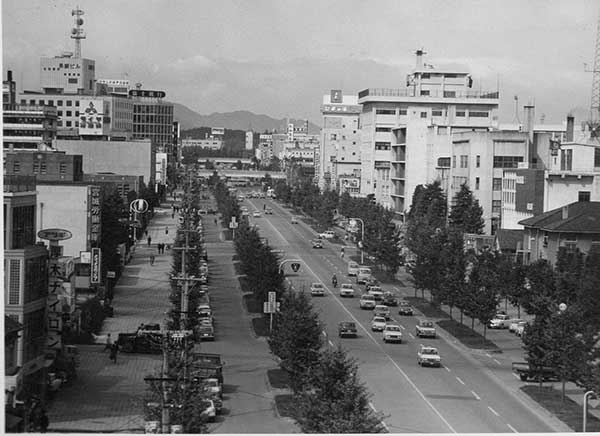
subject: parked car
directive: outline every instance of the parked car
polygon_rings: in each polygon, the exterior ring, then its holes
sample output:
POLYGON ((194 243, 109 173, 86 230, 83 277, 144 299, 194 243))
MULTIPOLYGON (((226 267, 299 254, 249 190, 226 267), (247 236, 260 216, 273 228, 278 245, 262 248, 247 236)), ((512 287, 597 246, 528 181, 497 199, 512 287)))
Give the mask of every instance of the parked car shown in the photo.
POLYGON ((358 272, 356 274, 356 282, 360 285, 365 283, 370 276, 371 278, 371 268, 369 268, 365 266, 362 266, 358 268, 358 272))
POLYGON ((218 379, 216 378, 204 378, 203 382, 208 392, 212 395, 219 396, 217 397, 222 398, 222 386, 218 379))
POLYGON ((371 322, 371 329, 374 331, 383 331, 387 323, 387 321, 385 317, 379 316, 374 316, 374 317, 371 322))
POLYGON ((438 352, 437 348, 425 346, 421 346, 418 352, 418 364, 421 366, 432 366, 441 367, 441 357, 438 352))
POLYGON ((387 306, 398 306, 398 298, 392 293, 388 291, 389 292, 384 292, 383 296, 382 303, 387 306))
POLYGON ((356 324, 353 322, 341 322, 338 326, 338 333, 339 337, 344 337, 348 336, 355 337, 357 336, 357 331, 356 324))
POLYGON ((320 237, 324 239, 331 239, 335 237, 336 236, 334 231, 330 230, 328 230, 319 234, 320 237))
POLYGON ((396 342, 401 343, 402 341, 402 334, 401 329, 398 325, 392 324, 387 324, 384 328, 382 335, 384 343, 392 342, 396 342))
POLYGON ((413 309, 409 304, 408 302, 403 300, 399 302, 399 308, 398 313, 399 315, 408 316, 412 316, 413 314, 413 309))
POLYGON ((374 316, 379 316, 383 317, 387 320, 390 319, 390 309, 385 305, 383 305, 379 304, 375 306, 374 311, 374 316))
POLYGON ((421 320, 419 324, 416 327, 416 336, 419 337, 427 337, 436 338, 436 330, 432 321, 426 320, 421 320))
POLYGON ((321 283, 312 283, 310 288, 310 292, 312 296, 324 296, 325 294, 325 288, 323 284, 321 283))
POLYGON ((359 266, 359 264, 358 263, 354 261, 350 261, 348 264, 348 267, 347 272, 349 276, 356 276, 358 272, 359 266))
POLYGON ((272 208, 268 207, 265 210, 265 214, 273 214, 273 212, 272 208))
POLYGON ((512 371, 519 376, 520 379, 525 382, 529 380, 536 381, 542 380, 543 381, 557 381, 560 379, 555 369, 550 367, 535 367, 531 366, 528 362, 512 362, 512 371))
POLYGON ((523 321, 519 323, 515 329, 515 334, 520 337, 522 337, 525 331, 525 330, 529 323, 525 321, 523 321))
POLYGON ((519 323, 526 323, 526 321, 522 319, 513 319, 509 325, 508 329, 510 333, 515 333, 519 323))
POLYGON ((117 344, 119 345, 121 351, 127 353, 143 353, 158 354, 162 353, 163 334, 159 331, 154 332, 145 330, 134 333, 119 333, 117 340, 117 344))
POLYGON ((345 283, 341 285, 340 292, 340 296, 343 297, 350 297, 350 298, 354 297, 354 292, 355 292, 352 284, 348 283, 345 283))
POLYGON ((313 239, 312 242, 312 248, 323 248, 323 243, 321 239, 313 239))
POLYGON ((197 332, 196 334, 197 338, 201 341, 214 341, 215 337, 214 336, 214 328, 211 326, 203 325, 199 325, 197 328, 197 332))
POLYGON ((217 414, 215 405, 213 401, 209 399, 206 399, 201 401, 200 408, 202 410, 201 415, 202 418, 209 422, 214 422, 216 419, 216 414, 217 414))
POLYGON ((371 295, 367 294, 363 294, 360 299, 359 304, 361 309, 374 309, 377 303, 376 302, 375 298, 371 295))
POLYGON ((493 316, 495 317, 490 320, 488 327, 491 329, 501 329, 508 328, 511 321, 512 321, 509 315, 505 314, 500 314, 500 313, 493 316))
POLYGON ((292 216, 291 219, 291 224, 297 224, 298 222, 298 218, 296 216, 292 216))

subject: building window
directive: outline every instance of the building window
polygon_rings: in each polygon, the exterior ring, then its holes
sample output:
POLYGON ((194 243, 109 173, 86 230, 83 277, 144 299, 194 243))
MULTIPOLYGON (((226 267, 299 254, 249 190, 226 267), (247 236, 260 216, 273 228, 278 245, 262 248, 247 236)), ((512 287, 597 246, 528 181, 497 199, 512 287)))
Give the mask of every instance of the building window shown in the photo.
POLYGON ((59 110, 60 111, 57 111, 58 116, 63 116, 63 111, 59 110))
POLYGON ((443 111, 441 110, 432 110, 432 116, 441 116, 443 115, 443 111))
POLYGON ((466 116, 466 112, 464 111, 457 111, 456 113, 456 117, 464 117, 466 116))
POLYGON ((72 100, 67 100, 66 102, 66 106, 72 106, 72 100))
MULTIPOLYGON (((68 78, 68 83, 71 84, 77 84, 78 82, 79 81, 75 78, 68 78)), ((69 102, 68 100, 67 103, 69 102)))
POLYGON ((333 133, 331 134, 330 135, 330 140, 335 141, 333 140, 337 140, 337 134, 333 133))
POLYGON ((33 162, 33 174, 39 174, 40 167, 39 162, 37 160, 33 162))
POLYGON ((469 111, 469 117, 478 117, 485 118, 489 117, 489 112, 481 111, 469 111))
POLYGON ((452 167, 455 168, 456 168, 456 157, 454 154, 452 157, 452 167))
POLYGON ((72 127, 72 121, 68 120, 66 122, 66 127, 72 127))
POLYGON ((20 172, 20 162, 18 161, 14 161, 13 164, 13 172, 16 173, 20 172))
POLYGON ((376 142, 375 145, 375 149, 378 150, 389 150, 391 145, 391 143, 389 142, 376 142))
POLYGON ((42 106, 46 103, 45 102, 44 100, 39 100, 39 102, 38 102, 40 106, 42 106))
POLYGON ((66 163, 62 163, 62 161, 59 165, 59 174, 61 175, 65 175, 66 173, 66 163))
POLYGON ((493 165, 494 168, 518 168, 519 163, 523 162, 523 156, 494 156, 493 165))
POLYGON ((444 91, 443 97, 444 96, 446 98, 455 98, 456 96, 456 91, 444 91))
POLYGON ((80 106, 78 99, 76 102, 75 100, 75 106, 78 107, 80 106))
POLYGON ((468 168, 468 155, 461 155, 460 158, 460 168, 468 168))
POLYGON ((577 236, 574 234, 566 234, 564 238, 564 246, 569 252, 573 252, 576 250, 577 246, 577 236))
POLYGON ((501 191, 502 189, 502 178, 493 178, 493 185, 492 187, 493 191, 501 191))
POLYGON ((430 79, 430 73, 422 73, 421 76, 422 79, 430 79))
POLYGON ((430 91, 428 90, 421 90, 420 95, 423 96, 428 96, 430 95, 430 91))
POLYGON ((478 155, 476 157, 476 167, 479 168, 480 168, 481 161, 481 157, 482 156, 478 155))
POLYGON ((15 305, 20 304, 20 260, 16 259, 9 259, 9 275, 8 304, 15 305))
POLYGON ((66 116, 71 117, 72 115, 72 111, 66 111, 66 116))
POLYGON ((450 168, 451 160, 451 158, 449 157, 439 157, 438 160, 437 164, 438 168, 450 168))
POLYGON ((47 172, 47 165, 45 161, 42 161, 40 164, 40 174, 41 174, 45 175, 47 172))
POLYGON ((492 213, 499 214, 500 214, 501 210, 501 200, 492 200, 492 213))
POLYGON ((396 113, 394 109, 376 109, 376 114, 379 115, 395 115, 396 113))
POLYGON ((399 115, 407 115, 407 109, 400 109, 399 111, 399 115))
POLYGON ((31 205, 32 206, 24 206, 14 207, 12 211, 13 217, 13 224, 12 247, 14 249, 20 249, 35 243, 35 206, 31 205))
POLYGON ((391 127, 376 127, 376 132, 391 132, 391 127))
POLYGON ((63 102, 62 100, 58 100, 57 103, 58 106, 63 106, 63 102))
POLYGON ((479 190, 480 188, 480 179, 481 178, 477 177, 475 179, 475 190, 479 190))
POLYGON ((568 149, 564 150, 561 150, 561 171, 571 171, 572 169, 572 149, 568 149))
POLYGON ((591 195, 591 191, 579 191, 578 194, 578 201, 583 202, 589 202, 590 200, 591 195))
POLYGON ((594 151, 594 167, 598 168, 599 166, 600 168, 600 147, 596 147, 594 151))
POLYGON ((426 118, 427 116, 427 112, 421 112, 420 114, 420 118, 426 118))

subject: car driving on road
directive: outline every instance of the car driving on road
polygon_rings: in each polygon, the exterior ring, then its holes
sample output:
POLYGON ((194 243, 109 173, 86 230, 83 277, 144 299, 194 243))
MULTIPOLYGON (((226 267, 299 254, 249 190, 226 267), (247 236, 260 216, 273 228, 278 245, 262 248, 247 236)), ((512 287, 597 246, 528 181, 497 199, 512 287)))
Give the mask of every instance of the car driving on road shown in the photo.
POLYGON ((383 331, 387 323, 387 321, 385 317, 378 316, 374 316, 374 317, 371 322, 371 329, 374 331, 383 331))
POLYGON ((387 306, 398 306, 398 299, 392 292, 386 291, 388 292, 384 292, 383 296, 382 303, 383 304, 387 306))
POLYGON ((335 237, 335 232, 331 230, 327 230, 319 234, 320 237, 326 239, 331 239, 335 237))
POLYGON ((357 328, 355 323, 353 322, 341 322, 338 326, 338 333, 339 337, 347 337, 345 336, 356 337, 357 335, 357 328))
POLYGON ((347 271, 348 275, 351 276, 356 276, 359 268, 359 264, 358 263, 354 261, 350 261, 348 264, 347 271))
POLYGON ((348 283, 344 283, 341 285, 340 292, 340 296, 343 297, 354 297, 354 292, 355 292, 352 284, 348 283))
POLYGON ((436 347, 421 346, 418 352, 418 364, 421 366, 432 366, 441 367, 441 357, 436 347))
POLYGON ((493 319, 490 320, 488 327, 491 329, 501 329, 508 328, 511 321, 511 319, 509 315, 505 314, 496 314, 493 319))
POLYGON ((524 323, 526 322, 522 319, 513 319, 509 325, 508 329, 509 331, 510 332, 515 333, 519 323, 524 323))
POLYGON ((401 329, 398 325, 392 324, 387 324, 384 328, 382 335, 384 343, 392 342, 396 342, 401 343, 402 341, 402 334, 401 329))
POLYGON ((436 338, 436 330, 432 321, 428 320, 421 320, 419 324, 416 326, 416 330, 415 335, 418 337, 427 337, 436 338))
POLYGON ((370 268, 366 267, 359 267, 356 277, 358 278, 356 280, 358 284, 364 284, 369 277, 371 277, 372 273, 370 268))
POLYGON ((312 283, 310 288, 310 292, 312 296, 324 296, 325 292, 325 288, 323 284, 321 283, 312 283))
POLYGON ((312 242, 312 248, 323 248, 323 243, 321 239, 313 239, 312 242))
POLYGON ((291 219, 291 224, 297 224, 298 222, 298 218, 296 216, 292 216, 291 219))
POLYGON ((390 310, 387 306, 379 304, 375 306, 374 311, 374 316, 379 316, 383 317, 387 320, 388 319, 390 319, 390 310))
POLYGON ((371 295, 367 294, 363 294, 360 299, 359 304, 361 309, 374 309, 377 303, 376 302, 375 298, 371 295))
POLYGON ((382 288, 378 286, 371 286, 367 291, 367 293, 374 296, 376 300, 376 301, 381 302, 383 301, 383 293, 384 295, 382 288))
POLYGON ((411 306, 410 306, 408 302, 403 300, 399 302, 399 306, 398 313, 399 315, 408 316, 412 316, 413 314, 413 310, 411 306))

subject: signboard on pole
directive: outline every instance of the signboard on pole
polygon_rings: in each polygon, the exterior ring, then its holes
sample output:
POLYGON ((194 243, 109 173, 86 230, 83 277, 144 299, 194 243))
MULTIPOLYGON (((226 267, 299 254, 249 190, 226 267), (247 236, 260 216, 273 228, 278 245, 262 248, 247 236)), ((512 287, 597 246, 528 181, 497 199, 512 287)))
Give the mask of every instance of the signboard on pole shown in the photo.
POLYGON ((91 253, 91 270, 90 283, 95 284, 99 284, 101 281, 101 252, 100 248, 92 248, 91 253))
POLYGON ((272 292, 268 292, 268 301, 270 304, 274 304, 276 301, 276 292, 270 291, 272 292))

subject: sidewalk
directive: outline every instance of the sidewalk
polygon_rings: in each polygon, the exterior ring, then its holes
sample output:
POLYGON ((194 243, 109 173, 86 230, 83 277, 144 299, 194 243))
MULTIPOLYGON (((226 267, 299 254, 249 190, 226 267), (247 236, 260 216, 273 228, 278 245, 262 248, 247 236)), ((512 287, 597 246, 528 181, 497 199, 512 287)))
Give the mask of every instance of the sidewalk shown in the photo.
MULTIPOLYGON (((142 414, 143 396, 146 386, 143 377, 160 369, 161 355, 119 353, 116 365, 109 361, 108 352, 103 351, 104 345, 79 346, 81 359, 77 379, 70 385, 61 390, 49 404, 48 412, 50 423, 49 432, 110 432, 143 433, 144 423, 142 414)), ((115 288, 113 301, 114 317, 105 319, 101 335, 110 333, 114 341, 120 332, 134 332, 141 323, 159 323, 164 326, 165 312, 171 304, 168 300, 169 288, 168 276, 171 268, 171 251, 158 255, 156 246, 159 242, 173 244, 176 227, 176 218, 171 218, 171 209, 166 203, 163 208, 155 209, 155 214, 148 228, 148 233, 152 238, 152 246, 148 247, 145 238, 138 243, 130 263, 126 266, 115 288), (149 257, 152 252, 156 258, 154 265, 150 265, 149 257), (165 233, 166 226, 170 232, 165 233)))

